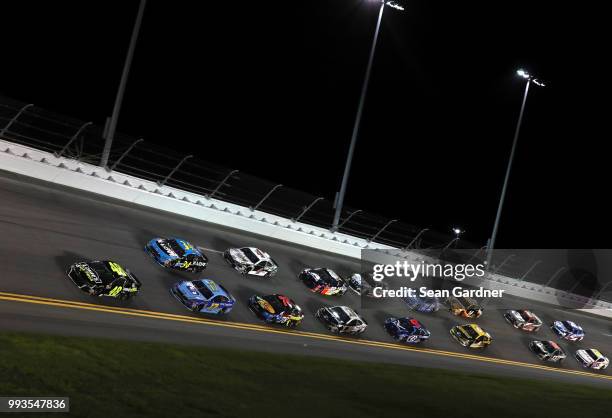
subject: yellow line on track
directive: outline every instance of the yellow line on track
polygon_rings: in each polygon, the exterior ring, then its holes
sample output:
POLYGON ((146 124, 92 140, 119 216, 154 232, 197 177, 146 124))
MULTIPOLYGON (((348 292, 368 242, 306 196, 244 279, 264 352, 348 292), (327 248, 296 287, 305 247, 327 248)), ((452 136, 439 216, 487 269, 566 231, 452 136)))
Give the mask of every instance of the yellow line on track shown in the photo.
POLYGON ((511 366, 515 366, 589 377, 608 380, 612 380, 612 376, 596 374, 583 371, 553 368, 548 366, 494 358, 471 354, 402 345, 395 343, 390 343, 379 341, 363 340, 303 331, 277 329, 262 325, 217 320, 205 318, 200 318, 161 312, 110 306, 41 297, 37 296, 0 292, 0 300, 35 304, 66 308, 87 310, 157 319, 170 320, 198 324, 278 334, 323 340, 340 342, 366 346, 416 352, 456 358, 460 358, 511 366))

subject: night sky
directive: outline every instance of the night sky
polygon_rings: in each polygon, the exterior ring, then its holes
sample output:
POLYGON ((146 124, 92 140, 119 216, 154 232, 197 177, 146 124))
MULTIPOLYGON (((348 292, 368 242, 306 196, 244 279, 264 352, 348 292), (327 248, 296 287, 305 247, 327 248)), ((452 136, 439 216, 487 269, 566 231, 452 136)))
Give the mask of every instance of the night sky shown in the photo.
MULTIPOLYGON (((386 8, 345 204, 416 224, 446 231, 455 224, 464 227, 468 239, 482 246, 490 235, 525 83, 514 73, 521 66, 548 83, 546 88, 531 87, 497 244, 507 248, 608 248, 610 234, 609 171, 610 63, 608 17, 601 2, 581 3, 495 1, 453 2, 415 0, 404 2, 405 12, 386 8)), ((118 128, 122 132, 191 153, 216 163, 332 199, 341 179, 379 5, 375 0, 290 0, 286 1, 148 2, 118 128)), ((0 94, 101 125, 111 112, 138 2, 23 1, 2 3, 0 94)))

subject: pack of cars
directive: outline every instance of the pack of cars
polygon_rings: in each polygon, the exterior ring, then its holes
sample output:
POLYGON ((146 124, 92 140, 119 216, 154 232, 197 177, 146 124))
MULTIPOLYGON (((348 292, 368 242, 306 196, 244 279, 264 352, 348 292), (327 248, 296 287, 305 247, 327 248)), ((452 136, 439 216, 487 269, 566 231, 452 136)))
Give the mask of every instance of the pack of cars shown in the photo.
MULTIPOLYGON (((103 296, 126 300, 138 294, 142 285, 135 275, 114 260, 83 261, 72 264, 67 271, 67 275, 78 288, 93 296, 103 296)), ((237 301, 225 287, 211 279, 203 278, 195 280, 183 280, 173 284, 169 291, 183 306, 193 312, 217 315, 230 313, 237 301)), ((145 252, 151 256, 156 263, 167 269, 201 274, 208 265, 208 259, 201 249, 180 238, 154 238, 145 245, 145 252)), ((371 283, 367 273, 355 273, 346 280, 329 268, 306 268, 299 273, 298 278, 310 291, 327 296, 342 296, 349 289, 359 295, 372 297, 372 288, 381 283, 371 283)), ((301 324, 305 314, 293 299, 281 294, 251 295, 246 305, 260 319, 269 324, 277 324, 291 329, 301 324)), ((223 252, 223 257, 231 267, 246 276, 272 278, 278 271, 278 265, 269 254, 255 247, 230 248, 223 252)), ((482 315, 483 309, 477 301, 468 297, 451 297, 442 302, 436 297, 413 296, 403 298, 408 308, 417 312, 434 313, 444 304, 453 315, 475 320, 482 315)), ((314 315, 330 331, 338 334, 359 335, 366 331, 369 323, 350 306, 339 305, 320 307, 314 315)), ((417 344, 428 340, 432 334, 419 320, 409 317, 388 317, 383 324, 385 330, 398 342, 417 344)), ((450 336, 463 347, 481 349, 491 345, 493 337, 477 324, 469 323, 450 328, 450 336)), ((502 316, 510 325, 522 331, 536 333, 542 328, 543 321, 529 309, 506 310, 502 316)), ((527 346, 542 361, 557 363, 567 359, 567 353, 557 342, 546 340, 531 340, 527 346)), ((574 358, 585 368, 596 370, 606 369, 611 361, 596 348, 575 350, 574 358)), ((583 328, 571 320, 556 320, 551 325, 551 330, 561 339, 571 342, 581 342, 585 336, 583 328)))

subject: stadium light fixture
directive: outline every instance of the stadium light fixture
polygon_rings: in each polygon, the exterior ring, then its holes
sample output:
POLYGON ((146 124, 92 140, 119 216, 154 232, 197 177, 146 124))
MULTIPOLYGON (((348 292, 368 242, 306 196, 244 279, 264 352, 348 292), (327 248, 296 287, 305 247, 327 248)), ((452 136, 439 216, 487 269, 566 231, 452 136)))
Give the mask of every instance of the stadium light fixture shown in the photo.
POLYGON ((362 114, 368 86, 380 28, 385 6, 388 6, 399 11, 405 10, 398 0, 375 0, 380 2, 380 7, 373 42, 371 48, 365 76, 361 91, 360 99, 353 128, 353 131, 344 170, 341 186, 334 202, 334 207, 335 211, 331 230, 337 230, 341 215, 353 156, 356 143, 358 136, 361 118, 362 114))
POLYGON ((496 216, 491 237, 488 243, 487 248, 486 265, 488 269, 490 266, 493 252, 500 219, 510 174, 513 161, 524 112, 529 89, 529 87, 532 83, 539 87, 544 87, 545 83, 535 78, 526 71, 522 69, 515 71, 519 76, 527 80, 525 84, 523 99, 515 132, 513 142, 501 193, 496 216))

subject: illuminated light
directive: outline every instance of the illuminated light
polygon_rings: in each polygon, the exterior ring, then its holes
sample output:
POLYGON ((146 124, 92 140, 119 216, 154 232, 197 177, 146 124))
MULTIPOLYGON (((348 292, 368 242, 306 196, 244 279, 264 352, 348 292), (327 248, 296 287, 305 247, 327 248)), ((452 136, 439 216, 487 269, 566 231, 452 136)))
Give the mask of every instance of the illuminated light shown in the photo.
POLYGON ((517 70, 517 74, 522 77, 528 79, 530 77, 529 74, 522 69, 518 69, 520 70, 517 70))
POLYGON ((398 2, 392 1, 387 1, 385 4, 391 7, 401 11, 404 11, 404 7, 397 3, 398 2))

